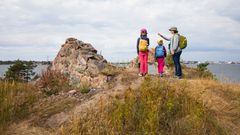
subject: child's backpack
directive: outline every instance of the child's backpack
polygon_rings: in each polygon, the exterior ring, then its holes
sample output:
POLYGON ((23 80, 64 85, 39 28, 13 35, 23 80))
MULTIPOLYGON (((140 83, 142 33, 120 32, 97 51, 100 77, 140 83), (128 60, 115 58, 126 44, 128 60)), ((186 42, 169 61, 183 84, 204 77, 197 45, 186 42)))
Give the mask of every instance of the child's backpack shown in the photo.
POLYGON ((140 38, 139 41, 139 50, 140 52, 144 52, 148 50, 148 44, 147 40, 143 39, 140 38))
POLYGON ((181 49, 185 49, 187 46, 187 38, 185 36, 181 35, 180 34, 179 46, 181 49))
POLYGON ((164 46, 159 46, 159 44, 156 48, 155 52, 156 54, 155 53, 156 58, 164 57, 164 46))

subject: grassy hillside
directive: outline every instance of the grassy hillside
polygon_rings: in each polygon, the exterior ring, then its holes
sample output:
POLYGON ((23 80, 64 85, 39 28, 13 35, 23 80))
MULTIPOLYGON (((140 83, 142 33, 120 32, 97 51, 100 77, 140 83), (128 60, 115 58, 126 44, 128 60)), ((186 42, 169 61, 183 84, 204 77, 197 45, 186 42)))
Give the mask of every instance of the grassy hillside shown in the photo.
POLYGON ((193 81, 183 80, 179 81, 168 79, 161 79, 154 77, 146 77, 139 88, 135 89, 128 88, 124 94, 113 98, 111 102, 102 101, 98 110, 89 109, 86 113, 86 115, 75 117, 70 125, 59 129, 59 134, 65 135, 70 134, 78 135, 79 134, 152 134, 175 135, 220 135, 237 134, 239 132, 240 120, 240 91, 239 86, 228 85, 209 80, 197 80, 193 81), (210 91, 216 89, 215 94, 219 94, 222 99, 216 99, 219 100, 224 100, 234 102, 229 104, 228 107, 232 107, 233 110, 224 110, 214 103, 207 103, 209 99, 206 100, 193 93, 188 93, 191 91, 203 92, 209 90, 210 91), (195 89, 192 85, 199 85, 200 89, 203 88, 202 90, 195 89), (201 83, 205 85, 200 85, 197 83, 201 83), (235 132, 232 128, 236 128, 235 132))
POLYGON ((178 80, 170 77, 160 78, 153 76, 148 76, 144 78, 137 77, 137 70, 123 70, 116 72, 111 67, 111 74, 112 78, 106 85, 103 90, 98 90, 94 93, 82 93, 80 87, 75 95, 69 95, 67 92, 75 87, 68 85, 65 77, 56 72, 50 73, 45 73, 41 79, 40 84, 31 84, 8 82, 0 81, 0 133, 9 135, 14 134, 23 135, 28 134, 35 135, 58 134, 62 135, 97 134, 101 135, 112 134, 152 134, 175 135, 237 135, 240 131, 240 84, 225 84, 212 79, 212 75, 207 72, 201 72, 196 69, 192 69, 184 68, 185 79, 178 80), (64 118, 68 119, 67 122, 55 123, 56 120, 60 121, 64 118))

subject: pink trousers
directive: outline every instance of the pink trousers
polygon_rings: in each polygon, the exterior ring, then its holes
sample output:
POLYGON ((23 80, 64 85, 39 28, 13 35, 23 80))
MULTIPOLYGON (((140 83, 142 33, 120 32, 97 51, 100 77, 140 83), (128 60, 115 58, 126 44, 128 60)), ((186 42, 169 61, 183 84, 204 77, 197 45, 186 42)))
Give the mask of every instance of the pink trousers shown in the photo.
POLYGON ((144 52, 139 52, 140 67, 140 73, 143 74, 147 74, 148 72, 148 51, 144 52))
POLYGON ((163 73, 164 65, 165 65, 164 60, 164 58, 157 58, 158 67, 158 71, 159 75, 161 73, 163 73))

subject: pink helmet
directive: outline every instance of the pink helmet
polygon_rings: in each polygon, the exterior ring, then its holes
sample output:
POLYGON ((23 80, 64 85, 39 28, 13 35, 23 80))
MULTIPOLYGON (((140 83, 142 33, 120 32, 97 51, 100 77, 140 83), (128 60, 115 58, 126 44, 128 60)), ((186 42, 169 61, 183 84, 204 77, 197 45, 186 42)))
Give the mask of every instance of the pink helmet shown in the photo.
POLYGON ((147 29, 145 28, 143 28, 139 31, 142 33, 146 33, 147 35, 147 29))

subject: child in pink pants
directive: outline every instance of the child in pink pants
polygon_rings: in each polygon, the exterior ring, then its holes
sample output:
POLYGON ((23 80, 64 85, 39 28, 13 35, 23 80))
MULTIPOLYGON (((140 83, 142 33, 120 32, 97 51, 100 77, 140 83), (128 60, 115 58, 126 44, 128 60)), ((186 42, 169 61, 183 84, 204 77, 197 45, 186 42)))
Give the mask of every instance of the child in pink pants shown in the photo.
POLYGON ((164 68, 165 62, 164 60, 166 56, 166 50, 164 46, 163 45, 163 40, 158 40, 157 42, 158 44, 155 49, 155 57, 158 64, 158 72, 160 77, 163 77, 164 68))
POLYGON ((147 30, 144 28, 140 30, 140 36, 137 41, 137 52, 139 57, 140 65, 140 71, 139 76, 146 76, 144 75, 148 74, 148 54, 149 38, 147 36, 147 30), (140 50, 142 49, 141 45, 142 41, 144 41, 146 46, 146 49, 144 50, 140 50))
POLYGON ((139 52, 140 67, 140 77, 142 75, 143 76, 147 74, 148 72, 148 51, 146 52, 139 52))

